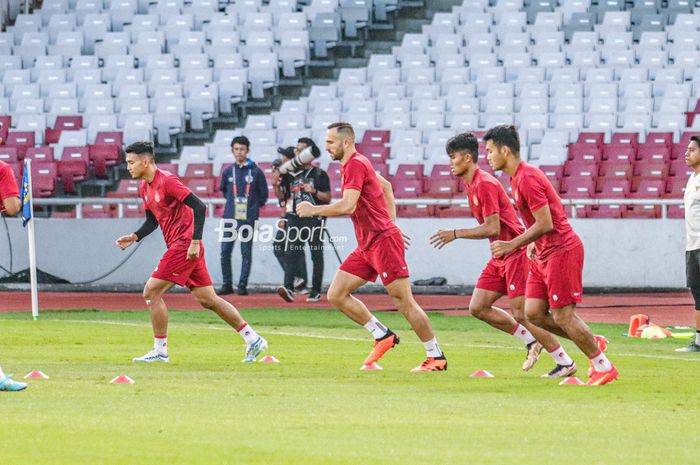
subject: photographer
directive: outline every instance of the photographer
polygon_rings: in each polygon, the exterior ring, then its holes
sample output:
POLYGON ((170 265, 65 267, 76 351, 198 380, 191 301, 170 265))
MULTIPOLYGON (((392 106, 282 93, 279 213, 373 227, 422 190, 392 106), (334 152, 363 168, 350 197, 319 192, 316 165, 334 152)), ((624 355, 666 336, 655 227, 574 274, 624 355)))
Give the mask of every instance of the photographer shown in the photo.
POLYGON ((281 157, 272 163, 271 183, 280 205, 283 211, 278 222, 278 226, 273 245, 273 252, 283 271, 286 270, 286 261, 294 262, 293 268, 297 274, 293 280, 294 290, 298 293, 309 293, 306 288, 307 274, 306 262, 304 256, 303 251, 288 250, 286 238, 286 234, 289 217, 292 213, 292 202, 288 201, 290 197, 289 188, 290 182, 290 174, 280 174, 279 168, 281 165, 293 159, 296 154, 295 147, 280 148, 277 150, 281 157), (291 257, 286 258, 287 254, 291 257))
POLYGON ((280 166, 280 172, 284 175, 280 179, 280 186, 277 190, 279 198, 291 203, 292 209, 288 216, 287 229, 285 263, 285 276, 284 285, 278 288, 278 294, 285 300, 289 302, 294 301, 294 277, 299 275, 299 254, 304 261, 303 250, 304 241, 309 244, 313 265, 312 286, 307 302, 316 302, 320 300, 324 264, 323 253, 323 240, 322 235, 325 225, 325 219, 318 217, 300 218, 295 214, 296 206, 304 200, 315 205, 328 204, 331 199, 331 194, 329 177, 325 171, 311 165, 312 161, 320 156, 320 151, 311 138, 300 138, 294 151, 296 156, 290 161, 280 166))

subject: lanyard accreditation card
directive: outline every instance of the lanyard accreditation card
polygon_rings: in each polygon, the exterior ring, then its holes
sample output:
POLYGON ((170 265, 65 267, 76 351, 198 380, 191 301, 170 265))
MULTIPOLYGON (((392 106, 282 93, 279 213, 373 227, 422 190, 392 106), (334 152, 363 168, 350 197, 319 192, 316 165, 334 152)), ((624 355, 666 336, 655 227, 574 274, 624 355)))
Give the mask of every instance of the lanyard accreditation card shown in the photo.
POLYGON ((249 167, 248 172, 245 178, 246 185, 245 188, 244 195, 239 196, 238 187, 236 183, 236 173, 237 167, 234 166, 232 187, 233 191, 235 204, 234 215, 234 220, 247 221, 248 200, 253 179, 250 168, 249 167))

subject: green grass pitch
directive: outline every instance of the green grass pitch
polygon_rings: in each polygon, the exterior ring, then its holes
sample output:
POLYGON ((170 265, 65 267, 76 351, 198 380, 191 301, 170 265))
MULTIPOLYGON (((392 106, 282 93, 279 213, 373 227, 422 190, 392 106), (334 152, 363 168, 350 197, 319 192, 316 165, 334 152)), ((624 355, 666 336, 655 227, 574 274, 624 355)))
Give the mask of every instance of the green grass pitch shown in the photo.
MULTIPOLYGON (((370 335, 335 311, 258 309, 243 312, 248 321, 271 342, 268 353, 280 359, 280 364, 241 364, 244 349, 241 339, 209 312, 172 312, 169 336, 171 364, 134 365, 130 360, 148 350, 152 341, 148 316, 145 312, 62 311, 44 313, 36 323, 25 314, 0 314, 0 365, 19 379, 32 370, 43 370, 50 380, 31 380, 26 392, 0 394, 0 457, 4 463, 92 465, 123 464, 259 464, 322 465, 347 464, 587 464, 690 464, 697 460, 699 355, 673 352, 684 340, 646 341, 622 337, 623 325, 593 325, 594 330, 610 338, 609 355, 621 371, 620 380, 603 387, 559 386, 557 380, 539 379, 554 363, 545 353, 530 373, 519 370, 525 353, 515 339, 471 318, 431 314, 433 326, 450 363, 447 373, 408 373, 424 359, 423 348, 400 315, 386 312, 378 316, 402 336, 402 343, 381 361, 384 371, 366 372, 358 370, 371 345, 370 335), (136 385, 109 385, 109 379, 123 373, 135 379, 136 385), (497 376, 492 379, 470 379, 470 372, 484 368, 497 376)), ((587 366, 585 357, 566 341, 583 380, 587 366)))

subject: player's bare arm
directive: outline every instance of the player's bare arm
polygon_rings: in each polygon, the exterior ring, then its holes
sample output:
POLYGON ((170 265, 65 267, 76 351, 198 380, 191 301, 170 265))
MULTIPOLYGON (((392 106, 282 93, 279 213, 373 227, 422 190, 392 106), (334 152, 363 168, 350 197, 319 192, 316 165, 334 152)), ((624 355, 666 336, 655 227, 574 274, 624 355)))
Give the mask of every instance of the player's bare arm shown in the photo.
POLYGON ((343 192, 343 197, 340 201, 326 205, 313 205, 309 202, 302 202, 297 205, 296 212, 300 217, 322 216, 326 217, 350 215, 355 212, 360 195, 360 191, 353 189, 345 189, 343 192))
POLYGON ((377 174, 384 196, 388 211, 391 218, 394 223, 396 222, 396 211, 395 198, 393 192, 393 188, 390 182, 381 175, 377 174))
POLYGON ((440 249, 449 243, 457 239, 484 239, 492 237, 497 237, 500 233, 500 225, 501 227, 500 216, 497 212, 484 218, 484 223, 474 228, 470 228, 439 230, 431 237, 430 242, 433 247, 440 249))
POLYGON ((132 234, 122 236, 117 239, 116 241, 116 245, 122 250, 124 250, 130 246, 135 242, 136 242, 138 238, 135 233, 130 233, 132 234))
POLYGON ((550 210, 548 205, 545 205, 538 210, 531 212, 536 221, 532 226, 523 233, 510 241, 494 241, 491 245, 491 250, 495 257, 499 257, 507 254, 519 248, 533 243, 543 235, 553 230, 553 224, 550 210))
POLYGON ((3 200, 4 213, 9 216, 16 216, 21 209, 21 203, 19 197, 8 197, 3 200))

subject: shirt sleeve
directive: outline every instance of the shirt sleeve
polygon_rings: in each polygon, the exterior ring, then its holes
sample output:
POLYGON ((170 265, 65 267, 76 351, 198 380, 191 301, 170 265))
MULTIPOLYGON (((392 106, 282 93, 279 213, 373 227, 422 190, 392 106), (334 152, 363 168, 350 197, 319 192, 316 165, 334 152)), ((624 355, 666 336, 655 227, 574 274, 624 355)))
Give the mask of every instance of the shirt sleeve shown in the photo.
POLYGON ((228 168, 224 170, 223 170, 219 187, 221 192, 226 195, 228 180, 229 175, 228 173, 229 169, 228 168))
POLYGON ((0 201, 12 197, 19 197, 20 192, 11 166, 9 165, 3 165, 0 169, 0 201))
POLYGON ((260 207, 265 205, 269 197, 269 188, 264 174, 262 170, 258 168, 256 171, 258 198, 260 207))
POLYGON ((184 185, 180 179, 174 176, 166 176, 164 180, 163 186, 165 195, 171 196, 182 203, 187 196, 192 193, 190 189, 184 185))
POLYGON ((316 181, 316 190, 320 192, 330 192, 330 184, 329 177, 325 171, 321 169, 318 169, 318 175, 316 181))
POLYGON ((483 218, 500 212, 500 207, 498 186, 495 185, 489 182, 483 182, 479 184, 479 188, 477 193, 477 197, 481 206, 483 218))
POLYGON ((527 176, 521 180, 520 186, 520 193, 523 200, 527 203, 528 207, 531 212, 538 210, 549 203, 546 193, 546 186, 541 182, 543 181, 535 176, 527 176))
POLYGON ((367 176, 367 173, 360 161, 350 160, 343 171, 343 183, 342 188, 343 190, 350 189, 361 191, 367 176))

